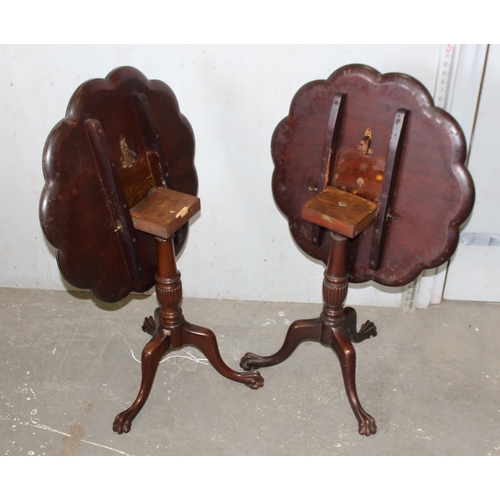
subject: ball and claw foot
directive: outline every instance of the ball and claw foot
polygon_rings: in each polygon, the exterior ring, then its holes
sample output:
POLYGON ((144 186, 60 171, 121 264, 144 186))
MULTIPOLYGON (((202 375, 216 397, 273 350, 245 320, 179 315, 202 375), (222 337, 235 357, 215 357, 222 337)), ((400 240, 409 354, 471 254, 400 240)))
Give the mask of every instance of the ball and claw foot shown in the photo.
POLYGON ((131 430, 132 422, 137 414, 131 407, 116 416, 112 427, 113 431, 119 433, 117 434, 127 433, 131 430))
POLYGON ((151 335, 152 337, 156 332, 156 324, 155 319, 151 316, 145 318, 142 328, 143 331, 151 335))
POLYGON ((355 310, 350 307, 346 307, 344 310, 345 319, 344 326, 347 333, 352 343, 359 343, 369 338, 377 335, 377 331, 376 327, 373 322, 367 321, 360 327, 359 331, 356 330, 357 318, 357 314, 355 310))
POLYGON ((256 390, 264 386, 264 379, 260 374, 258 371, 250 371, 252 372, 244 373, 242 374, 242 378, 244 381, 243 383, 247 386, 254 390, 256 390))
POLYGON ((364 435, 368 437, 377 433, 377 429, 374 418, 369 415, 363 411, 363 413, 358 417, 359 425, 358 431, 360 435, 364 435))
POLYGON ((360 328, 360 330, 351 337, 353 337, 353 341, 358 343, 369 338, 377 335, 376 327, 372 321, 366 321, 360 328))
POLYGON ((263 357, 256 354, 251 353, 247 353, 241 358, 240 362, 240 366, 243 370, 248 371, 262 366, 260 362, 263 361, 263 357))

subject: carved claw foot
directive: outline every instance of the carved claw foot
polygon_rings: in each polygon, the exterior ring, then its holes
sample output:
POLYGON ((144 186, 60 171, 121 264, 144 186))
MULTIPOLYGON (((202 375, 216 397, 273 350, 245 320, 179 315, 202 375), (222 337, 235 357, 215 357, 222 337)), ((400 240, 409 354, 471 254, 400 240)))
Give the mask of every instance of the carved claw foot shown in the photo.
POLYGON ((113 431, 119 433, 117 434, 127 433, 131 430, 132 422, 137 415, 138 412, 132 408, 127 409, 116 416, 112 427, 113 431))
POLYGON ((252 372, 242 373, 241 377, 244 384, 252 389, 256 390, 264 386, 264 380, 258 371, 250 371, 252 372))
POLYGON ((374 418, 362 410, 359 415, 356 415, 358 419, 359 425, 358 431, 360 435, 364 435, 368 437, 368 436, 376 434, 377 430, 374 418))
POLYGON ((260 356, 256 354, 250 353, 246 353, 241 359, 240 366, 243 370, 248 371, 256 368, 260 368, 265 362, 265 356, 260 356))
POLYGON ((366 321, 361 327, 359 331, 352 336, 352 341, 358 343, 371 337, 377 335, 376 327, 372 321, 366 321))
POLYGON ((351 341, 355 343, 359 343, 369 338, 377 335, 377 331, 376 327, 373 322, 367 321, 361 326, 359 331, 356 330, 357 322, 357 314, 355 310, 349 306, 344 309, 345 321, 344 326, 347 333, 351 341))
POLYGON ((145 318, 142 328, 143 331, 153 336, 156 332, 157 326, 156 328, 156 323, 155 319, 151 316, 145 318))

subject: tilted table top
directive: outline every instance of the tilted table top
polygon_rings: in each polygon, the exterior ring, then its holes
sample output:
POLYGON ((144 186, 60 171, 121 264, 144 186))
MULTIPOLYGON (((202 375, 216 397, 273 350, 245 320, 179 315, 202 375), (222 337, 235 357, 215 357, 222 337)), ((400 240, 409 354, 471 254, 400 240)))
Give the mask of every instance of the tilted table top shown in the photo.
MULTIPOLYGON (((180 112, 175 95, 164 82, 147 79, 140 71, 130 67, 122 67, 113 71, 104 79, 88 80, 76 90, 69 103, 65 118, 54 127, 46 142, 43 158, 43 170, 46 182, 40 201, 40 220, 47 239, 56 248, 59 267, 66 280, 78 288, 89 289, 101 300, 109 302, 120 300, 133 291, 141 292, 153 287, 157 262, 156 242, 154 235, 134 229, 129 210, 157 188, 167 188, 193 196, 197 193, 198 182, 194 162, 194 136, 188 121, 180 112)), ((177 229, 174 245, 178 254, 187 239, 188 223, 177 229)))
POLYGON ((459 227, 471 212, 474 200, 474 187, 470 174, 464 166, 466 158, 466 142, 460 126, 448 113, 434 106, 431 96, 422 84, 407 75, 395 73, 382 75, 372 68, 361 65, 348 65, 337 70, 326 80, 313 81, 303 86, 293 98, 288 116, 279 123, 273 135, 271 147, 275 167, 272 183, 273 195, 279 208, 288 220, 292 236, 300 247, 309 255, 326 263, 329 252, 329 238, 322 238, 318 226, 302 217, 303 207, 329 186, 348 192, 388 208, 381 219, 384 235, 375 246, 377 221, 348 242, 348 269, 350 282, 375 281, 384 285, 399 286, 414 280, 423 269, 436 267, 448 260, 457 246, 459 227), (389 200, 382 198, 388 191, 389 176, 393 176, 389 200), (374 254, 380 259, 378 267, 370 262, 374 254), (394 172, 386 170, 388 164, 396 166, 394 172))

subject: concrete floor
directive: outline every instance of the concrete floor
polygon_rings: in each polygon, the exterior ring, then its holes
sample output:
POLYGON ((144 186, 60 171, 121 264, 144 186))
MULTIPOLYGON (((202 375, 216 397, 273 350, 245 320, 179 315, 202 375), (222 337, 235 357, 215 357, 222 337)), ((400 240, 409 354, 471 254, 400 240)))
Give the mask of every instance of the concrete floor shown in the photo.
MULTIPOLYGON (((135 296, 114 305, 98 303, 90 294, 0 288, 0 455, 92 456, 145 455, 194 456, 289 456, 378 455, 461 456, 500 455, 500 334, 500 304, 449 302, 410 314, 391 308, 357 307, 359 321, 372 320, 378 326, 379 336, 357 345, 357 388, 362 405, 377 421, 378 433, 368 438, 357 434, 357 423, 346 398, 339 364, 333 351, 314 342, 303 343, 287 361, 274 367, 260 369, 266 384, 256 391, 224 378, 210 366, 180 356, 161 362, 151 395, 128 434, 117 435, 111 429, 114 416, 129 406, 136 397, 140 381, 140 352, 150 337, 141 330, 143 318, 152 314, 157 305, 155 296, 135 296)), ((321 305, 183 299, 183 311, 188 321, 210 328, 216 333, 224 362, 238 371, 239 358, 248 351, 271 355, 281 346, 287 327, 293 320, 318 316, 321 305)), ((197 349, 189 347, 171 354, 203 356, 197 349)))

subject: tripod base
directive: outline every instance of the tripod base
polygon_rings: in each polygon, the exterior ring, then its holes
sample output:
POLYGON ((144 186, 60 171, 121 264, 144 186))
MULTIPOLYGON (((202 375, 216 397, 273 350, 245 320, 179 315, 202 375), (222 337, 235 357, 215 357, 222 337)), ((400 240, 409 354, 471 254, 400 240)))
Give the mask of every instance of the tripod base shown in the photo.
MULTIPOLYGON (((161 360, 169 351, 189 345, 199 348, 217 371, 222 375, 231 380, 242 383, 253 389, 257 389, 263 386, 264 381, 258 371, 244 372, 236 372, 226 365, 222 359, 219 351, 215 334, 211 330, 183 321, 181 326, 173 330, 166 331, 160 327, 158 322, 151 317, 144 320, 143 330, 153 336, 143 350, 141 359, 142 365, 142 381, 138 395, 131 407, 117 415, 113 423, 113 430, 119 434, 129 432, 133 421, 144 405, 150 393, 158 366, 161 360)), ((155 313, 157 319, 162 308, 158 308, 155 313)))
MULTIPOLYGON (((369 436, 376 433, 377 428, 374 419, 362 408, 356 391, 355 376, 356 354, 351 342, 357 342, 376 335, 376 329, 372 322, 368 322, 363 325, 359 332, 347 331, 346 327, 338 328, 333 328, 323 323, 320 318, 305 320, 299 320, 292 323, 289 328, 282 346, 275 354, 268 356, 260 356, 249 352, 241 359, 240 366, 245 370, 273 366, 286 360, 294 351, 299 344, 304 341, 317 341, 326 346, 330 346, 335 352, 339 360, 342 370, 346 392, 352 409, 358 421, 359 427, 359 434, 369 436)), ((351 322, 353 315, 355 323, 355 310, 349 307, 351 322)))
POLYGON ((141 360, 142 366, 142 379, 139 392, 133 404, 126 410, 116 416, 112 427, 114 431, 120 434, 129 432, 133 421, 145 404, 152 388, 158 366, 163 356, 171 350, 180 348, 186 345, 198 347, 220 374, 233 381, 242 383, 253 389, 257 389, 263 386, 264 381, 258 371, 236 372, 225 364, 220 354, 215 335, 212 331, 204 327, 192 325, 184 319, 180 305, 182 297, 182 289, 180 275, 176 268, 173 243, 173 238, 166 239, 157 238, 158 254, 158 266, 156 290, 159 301, 162 306, 156 309, 154 318, 150 316, 145 319, 142 329, 153 336, 143 349, 141 360))
POLYGON ((362 408, 357 394, 355 377, 356 355, 352 342, 357 343, 377 334, 375 325, 369 321, 363 324, 359 331, 356 330, 356 311, 352 308, 342 308, 347 292, 347 276, 345 268, 345 237, 332 232, 332 241, 330 257, 323 285, 324 307, 320 318, 294 321, 289 327, 283 345, 275 354, 268 356, 262 356, 248 352, 241 360, 240 365, 244 370, 273 366, 286 360, 294 351, 301 342, 309 340, 317 341, 326 346, 330 346, 338 357, 342 370, 345 387, 349 402, 359 425, 359 434, 367 436, 375 434, 377 429, 374 419, 362 408))

